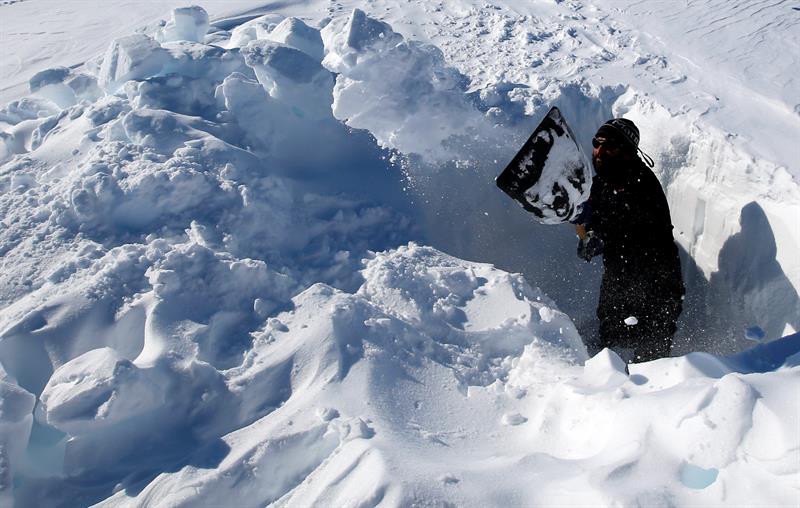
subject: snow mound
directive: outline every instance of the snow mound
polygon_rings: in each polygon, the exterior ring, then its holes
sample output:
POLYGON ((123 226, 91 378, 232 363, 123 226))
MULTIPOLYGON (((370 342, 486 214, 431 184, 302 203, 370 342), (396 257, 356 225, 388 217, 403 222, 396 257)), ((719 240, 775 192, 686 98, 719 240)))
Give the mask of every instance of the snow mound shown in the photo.
POLYGON ((439 341, 460 345, 479 346, 491 356, 519 354, 534 335, 561 347, 574 350, 576 362, 585 358, 584 348, 570 320, 555 308, 555 304, 538 290, 530 287, 520 275, 500 272, 490 265, 467 263, 451 257, 439 254, 431 248, 412 245, 386 255, 380 254, 368 262, 364 271, 366 282, 358 292, 384 308, 386 312, 414 324, 439 341))
POLYGON ((138 414, 151 412, 154 407, 165 404, 164 395, 156 384, 144 379, 137 367, 128 360, 121 358, 113 348, 100 348, 88 352, 68 362, 55 371, 40 397, 44 413, 49 424, 74 436, 98 431, 133 417, 138 414))

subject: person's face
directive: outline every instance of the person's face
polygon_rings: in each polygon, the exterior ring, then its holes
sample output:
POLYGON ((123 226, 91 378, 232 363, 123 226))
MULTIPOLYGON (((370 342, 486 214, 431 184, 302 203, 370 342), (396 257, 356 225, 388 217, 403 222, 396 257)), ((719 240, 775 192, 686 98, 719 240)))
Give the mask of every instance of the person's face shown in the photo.
POLYGON ((622 145, 615 139, 602 136, 596 136, 592 141, 593 148, 592 155, 592 161, 596 171, 600 172, 622 159, 622 145))

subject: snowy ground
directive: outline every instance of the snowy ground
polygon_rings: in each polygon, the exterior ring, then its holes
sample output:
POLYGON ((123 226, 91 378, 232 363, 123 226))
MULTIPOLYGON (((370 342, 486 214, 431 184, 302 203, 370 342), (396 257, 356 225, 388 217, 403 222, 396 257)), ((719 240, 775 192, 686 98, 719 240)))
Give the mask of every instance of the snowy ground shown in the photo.
POLYGON ((216 1, 170 14, 175 2, 0 1, 2 39, 0 137, 0 504, 23 506, 430 506, 796 506, 800 501, 800 257, 800 91, 795 70, 800 62, 800 11, 788 2, 557 1, 421 2, 406 0, 272 2, 216 1), (629 367, 609 350, 589 359, 581 337, 590 341, 600 266, 577 260, 571 227, 539 225, 495 188, 493 179, 551 105, 558 105, 585 146, 602 121, 621 114, 636 121, 670 201, 689 291, 674 357, 629 367))

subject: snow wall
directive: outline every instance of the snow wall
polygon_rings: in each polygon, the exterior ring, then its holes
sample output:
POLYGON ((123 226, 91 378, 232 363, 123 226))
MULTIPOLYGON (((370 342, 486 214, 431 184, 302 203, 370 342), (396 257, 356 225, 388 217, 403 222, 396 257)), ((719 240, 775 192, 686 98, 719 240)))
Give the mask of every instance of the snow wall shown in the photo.
MULTIPOLYGON (((600 271, 599 262, 588 265, 574 256, 575 236, 571 226, 551 227, 535 223, 523 210, 512 208, 492 182, 550 106, 557 105, 574 129, 586 153, 592 153, 589 142, 597 127, 610 118, 623 115, 635 121, 642 129, 641 145, 656 161, 655 171, 666 191, 681 252, 688 293, 676 343, 676 353, 700 350, 728 354, 749 346, 745 331, 756 326, 771 340, 793 333, 800 324, 800 262, 796 254, 800 245, 800 169, 792 150, 781 149, 773 162, 750 153, 740 137, 707 122, 704 114, 673 112, 654 95, 627 84, 599 85, 599 80, 580 78, 568 82, 553 80, 535 89, 505 80, 468 79, 439 59, 431 70, 430 57, 410 57, 404 45, 399 50, 392 44, 375 46, 373 55, 360 57, 355 65, 340 64, 338 59, 328 57, 329 68, 338 73, 333 113, 350 126, 369 130, 381 146, 399 152, 415 203, 423 216, 427 242, 459 257, 491 262, 504 269, 522 273, 533 280, 573 318, 586 339, 594 334, 594 315, 600 271), (416 74, 420 66, 437 77, 433 89, 419 84, 416 74)), ((510 19, 472 10, 477 25, 501 45, 505 42, 552 37, 530 18, 510 19)), ((652 67, 665 67, 652 78, 667 81, 662 87, 686 81, 670 75, 676 70, 649 53, 632 60, 633 72, 651 72, 652 67)), ((562 54, 582 49, 567 35, 549 47, 567 46, 562 54)), ((782 126, 785 111, 780 110, 773 134, 791 144, 782 126)), ((784 126, 797 132, 800 126, 796 116, 784 126)))

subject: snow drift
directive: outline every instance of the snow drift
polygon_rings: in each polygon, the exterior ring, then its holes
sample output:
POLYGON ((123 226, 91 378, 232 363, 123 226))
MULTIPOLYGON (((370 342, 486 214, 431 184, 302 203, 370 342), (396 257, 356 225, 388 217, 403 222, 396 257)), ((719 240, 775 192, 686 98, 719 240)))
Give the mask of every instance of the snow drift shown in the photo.
POLYGON ((120 34, 93 65, 44 69, 30 79, 30 94, 0 109, 0 212, 0 304, 0 500, 21 506, 255 506, 456 504, 465 506, 660 505, 792 504, 797 494, 798 334, 728 358, 699 352, 627 368, 612 351, 590 358, 567 309, 592 309, 591 297, 574 293, 592 285, 591 273, 572 270, 581 284, 556 279, 546 251, 556 252, 560 273, 572 271, 561 255, 575 248, 566 230, 536 228, 492 186, 497 170, 551 101, 570 118, 585 118, 576 134, 583 142, 606 116, 623 113, 674 135, 642 139, 657 159, 672 204, 679 240, 697 263, 692 274, 709 286, 697 297, 716 303, 718 324, 691 337, 715 346, 732 315, 770 340, 797 329, 796 265, 786 261, 796 237, 789 222, 796 203, 794 168, 754 159, 718 131, 679 130, 668 108, 633 88, 591 83, 610 55, 584 46, 575 27, 589 25, 566 5, 547 6, 536 20, 497 9, 437 10, 424 4, 439 27, 455 25, 502 50, 516 43, 542 52, 541 68, 566 51, 585 80, 562 82, 543 71, 539 90, 510 75, 488 79, 456 54, 463 42, 451 37, 437 47, 397 33, 398 26, 356 8, 317 21, 262 10, 216 22, 200 7, 177 8, 167 21, 149 30, 120 34), (721 229, 704 226, 742 202, 751 183, 766 192, 721 229), (446 254, 434 247, 526 271, 524 276, 446 254), (728 174, 706 169, 708 159, 730 167, 728 174), (752 264, 741 254, 746 247, 759 251, 752 264), (730 187, 724 198, 712 201, 705 195, 730 187), (735 306, 719 303, 733 294, 735 306))

